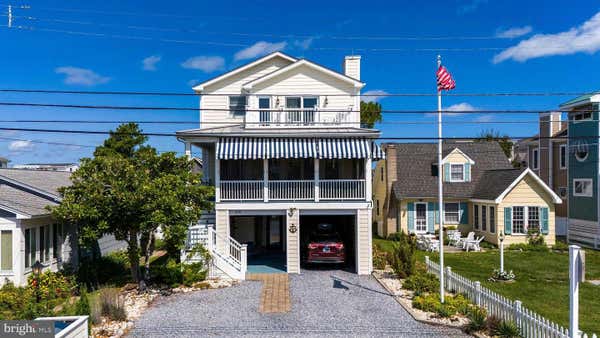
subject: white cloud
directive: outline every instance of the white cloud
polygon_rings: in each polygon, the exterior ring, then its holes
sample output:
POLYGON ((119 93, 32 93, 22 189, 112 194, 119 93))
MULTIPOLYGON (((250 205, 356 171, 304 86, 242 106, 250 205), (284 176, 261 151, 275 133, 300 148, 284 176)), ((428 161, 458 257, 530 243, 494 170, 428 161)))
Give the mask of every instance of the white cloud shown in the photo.
POLYGON ((283 41, 284 42, 272 43, 264 41, 259 41, 253 45, 242 50, 241 50, 234 54, 234 60, 236 61, 253 58, 265 55, 274 52, 282 50, 287 46, 287 42, 283 41))
MULTIPOLYGON (((446 112, 442 115, 445 116, 460 116, 465 114, 465 112, 475 111, 479 109, 470 104, 466 102, 462 102, 462 103, 455 104, 441 109, 446 112)), ((437 113, 427 113, 426 116, 430 117, 437 116, 437 113)))
POLYGON ((474 122, 491 122, 494 118, 493 114, 482 114, 474 119, 474 122))
POLYGON ((148 71, 157 71, 157 66, 156 68, 157 63, 161 61, 162 57, 158 55, 152 55, 148 57, 147 57, 142 60, 142 69, 148 71))
POLYGON ((58 74, 64 74, 65 76, 64 83, 70 85, 74 85, 93 86, 106 83, 110 81, 109 77, 102 76, 89 69, 75 67, 69 66, 55 68, 55 72, 58 74))
POLYGON ((574 27, 566 31, 553 34, 537 34, 527 39, 522 41, 518 44, 505 50, 494 56, 493 63, 499 63, 509 59, 521 62, 540 57, 556 55, 568 55, 583 52, 592 54, 600 49, 600 11, 590 19, 578 27, 574 27))
POLYGON ((362 101, 369 102, 377 102, 384 98, 388 93, 386 91, 382 90, 369 90, 361 94, 362 96, 362 101))
POLYGON ((224 57, 216 56, 196 56, 188 59, 180 65, 187 69, 195 69, 200 70, 206 73, 210 73, 215 71, 224 69, 225 63, 224 57))
POLYGON ((314 37, 310 37, 303 40, 295 40, 293 44, 294 44, 294 46, 299 48, 303 50, 305 50, 309 49, 312 44, 314 40, 314 37))
POLYGON ((35 144, 30 141, 26 140, 18 140, 16 141, 12 141, 9 145, 8 147, 9 151, 14 152, 20 152, 29 151, 33 150, 35 144))
POLYGON ((514 27, 504 30, 498 30, 496 34, 496 37, 510 39, 520 37, 528 34, 532 31, 532 27, 528 25, 529 26, 518 27, 514 27))
POLYGON ((187 85, 191 87, 196 86, 200 81, 197 79, 192 79, 187 82, 187 85))

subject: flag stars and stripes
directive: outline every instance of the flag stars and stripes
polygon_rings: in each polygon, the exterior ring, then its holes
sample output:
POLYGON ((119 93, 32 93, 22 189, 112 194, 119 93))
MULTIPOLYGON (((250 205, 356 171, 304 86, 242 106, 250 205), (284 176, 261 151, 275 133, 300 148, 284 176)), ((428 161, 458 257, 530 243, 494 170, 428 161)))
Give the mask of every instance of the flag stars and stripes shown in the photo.
POLYGON ((437 76, 437 83, 438 91, 447 90, 451 90, 455 88, 455 82, 451 75, 448 71, 444 66, 440 65, 438 69, 436 74, 437 76))

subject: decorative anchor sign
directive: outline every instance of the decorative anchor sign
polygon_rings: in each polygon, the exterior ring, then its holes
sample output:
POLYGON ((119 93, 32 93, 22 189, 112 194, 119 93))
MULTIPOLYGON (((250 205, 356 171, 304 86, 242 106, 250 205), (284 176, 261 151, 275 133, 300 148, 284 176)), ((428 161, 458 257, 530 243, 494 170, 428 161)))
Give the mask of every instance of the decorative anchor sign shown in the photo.
POLYGON ((295 234, 297 231, 297 226, 295 224, 291 224, 288 229, 289 229, 289 232, 293 234, 295 234))

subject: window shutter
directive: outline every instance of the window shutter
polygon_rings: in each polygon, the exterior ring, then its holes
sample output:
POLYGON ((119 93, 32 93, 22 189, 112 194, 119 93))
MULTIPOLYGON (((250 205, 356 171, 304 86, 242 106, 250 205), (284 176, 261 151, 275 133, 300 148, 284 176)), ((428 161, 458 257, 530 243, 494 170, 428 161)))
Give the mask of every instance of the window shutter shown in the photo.
POLYGON ((451 164, 448 163, 444 164, 444 181, 450 181, 450 165, 451 164))
POLYGON ((544 207, 545 208, 540 208, 541 212, 541 232, 543 235, 547 235, 549 231, 549 226, 548 219, 549 213, 548 208, 544 207))
POLYGON ((512 233, 512 208, 508 207, 505 207, 504 210, 504 233, 507 235, 511 235, 512 233))
POLYGON ((468 213, 468 204, 464 202, 461 202, 459 206, 460 210, 460 224, 468 224, 469 220, 468 213))
POLYGON ((427 206, 428 220, 428 231, 429 233, 433 233, 435 232, 434 223, 434 217, 435 209, 434 211, 435 206, 434 202, 428 202, 427 206))
POLYGON ((408 209, 408 215, 407 219, 408 233, 413 233, 414 231, 414 216, 415 218, 414 211, 414 204, 413 202, 409 202, 407 207, 408 209))
POLYGON ((465 182, 470 182, 471 180, 471 167, 470 163, 466 163, 464 166, 464 178, 465 182))

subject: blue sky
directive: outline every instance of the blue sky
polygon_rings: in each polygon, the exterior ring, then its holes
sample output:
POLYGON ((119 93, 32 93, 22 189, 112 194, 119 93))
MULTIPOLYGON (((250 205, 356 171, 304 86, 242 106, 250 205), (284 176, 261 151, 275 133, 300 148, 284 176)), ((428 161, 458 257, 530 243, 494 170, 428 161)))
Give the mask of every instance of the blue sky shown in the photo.
MULTIPOLYGON (((0 38, 2 42, 0 88, 29 88, 116 91, 164 91, 191 92, 191 85, 240 65, 273 50, 281 50, 294 56, 305 57, 339 71, 344 56, 353 52, 362 56, 362 80, 367 83, 364 92, 435 92, 435 59, 438 52, 422 50, 445 48, 469 50, 441 52, 445 64, 457 82, 457 92, 585 92, 599 89, 600 14, 598 1, 579 1, 566 7, 563 1, 526 1, 468 0, 429 1, 426 5, 413 1, 382 2, 378 1, 309 1, 297 2, 275 1, 168 1, 53 1, 13 2, 14 28, 0 27, 0 38), (421 39, 425 37, 463 37, 459 39, 421 39), (360 39, 356 37, 388 37, 383 39, 360 39), (393 39, 389 37, 416 37, 420 39, 393 39), (20 9, 18 5, 29 5, 30 9, 20 9)), ((8 157, 13 164, 31 162, 70 162, 91 154, 93 148, 67 145, 47 145, 36 141, 95 146, 104 136, 0 131, 0 155, 8 157)), ((174 120, 195 122, 183 125, 142 125, 146 132, 169 132, 196 127, 198 112, 84 110, 0 107, 0 120, 23 119, 91 120, 174 120)), ((0 94, 0 101, 116 105, 146 105, 197 107, 196 97, 154 97, 11 94, 0 94)), ((446 117, 445 136, 475 136, 483 129, 492 128, 513 136, 536 134, 536 123, 505 124, 489 122, 536 121, 537 115, 455 115, 446 117), (457 124, 462 121, 487 122, 478 124, 457 124)), ((444 97, 444 108, 479 109, 551 109, 571 97, 444 97)), ((434 116, 388 114, 380 127, 384 137, 436 136, 435 124, 401 124, 407 122, 434 122, 434 116)), ((411 109, 434 110, 437 103, 434 97, 398 98, 388 97, 379 99, 385 109, 411 109)), ((116 128, 115 124, 41 124, 0 122, 5 127, 105 130, 116 128)), ((182 151, 184 146, 173 138, 152 137, 151 143, 161 151, 182 151)), ((6 0, 0 0, 0 22, 6 24, 6 0)))

